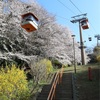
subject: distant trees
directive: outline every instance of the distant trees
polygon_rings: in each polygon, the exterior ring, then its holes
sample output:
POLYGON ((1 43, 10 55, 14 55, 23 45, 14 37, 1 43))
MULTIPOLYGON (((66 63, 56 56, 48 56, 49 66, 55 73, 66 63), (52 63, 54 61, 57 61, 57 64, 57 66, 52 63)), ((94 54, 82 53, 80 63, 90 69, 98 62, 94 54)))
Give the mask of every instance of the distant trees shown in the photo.
POLYGON ((93 52, 90 54, 89 54, 91 61, 90 59, 91 64, 93 62, 100 62, 100 46, 96 46, 93 48, 93 52))
POLYGON ((95 59, 100 62, 100 46, 96 46, 93 51, 94 53, 95 59))
POLYGON ((86 47, 86 53, 89 54, 93 53, 93 48, 92 47, 88 47, 87 49, 86 47))

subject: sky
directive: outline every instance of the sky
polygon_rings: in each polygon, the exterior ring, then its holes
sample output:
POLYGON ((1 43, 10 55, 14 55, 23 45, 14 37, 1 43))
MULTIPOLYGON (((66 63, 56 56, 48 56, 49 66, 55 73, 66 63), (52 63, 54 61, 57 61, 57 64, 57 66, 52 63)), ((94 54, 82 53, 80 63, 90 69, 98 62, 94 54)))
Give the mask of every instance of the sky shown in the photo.
POLYGON ((74 19, 70 18, 77 15, 80 15, 86 13, 87 13, 87 17, 89 21, 89 27, 90 25, 89 29, 85 30, 82 30, 83 41, 87 41, 84 44, 85 46, 90 47, 95 47, 93 46, 97 45, 97 40, 94 36, 98 34, 100 34, 99 30, 100 18, 99 20, 100 16, 100 0, 36 0, 40 5, 50 13, 54 15, 56 15, 56 19, 57 23, 58 23, 64 26, 69 28, 75 36, 77 42, 81 41, 80 40, 79 28, 79 24, 77 23, 71 23, 70 21, 74 19), (88 38, 91 37, 92 39, 92 41, 89 41, 88 38))

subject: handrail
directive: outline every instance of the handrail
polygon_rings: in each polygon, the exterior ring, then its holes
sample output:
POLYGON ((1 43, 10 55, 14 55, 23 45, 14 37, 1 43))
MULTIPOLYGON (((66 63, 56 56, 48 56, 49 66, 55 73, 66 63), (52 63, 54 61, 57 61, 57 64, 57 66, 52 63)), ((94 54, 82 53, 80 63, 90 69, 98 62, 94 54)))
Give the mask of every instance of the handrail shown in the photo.
POLYGON ((57 72, 55 76, 54 80, 52 84, 52 86, 49 93, 47 100, 53 100, 54 97, 55 99, 55 93, 57 85, 58 83, 59 85, 62 81, 63 69, 63 65, 62 68, 58 71, 57 72))

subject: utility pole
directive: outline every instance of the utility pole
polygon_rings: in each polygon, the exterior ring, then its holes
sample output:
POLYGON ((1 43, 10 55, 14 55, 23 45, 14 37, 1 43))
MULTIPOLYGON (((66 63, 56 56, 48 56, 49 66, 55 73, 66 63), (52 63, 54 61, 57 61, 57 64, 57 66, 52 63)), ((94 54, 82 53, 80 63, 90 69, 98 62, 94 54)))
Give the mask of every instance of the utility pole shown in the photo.
POLYGON ((82 30, 80 20, 79 22, 79 26, 80 38, 80 45, 81 53, 81 57, 82 65, 85 65, 85 61, 84 52, 84 44, 82 34, 82 30))
POLYGON ((99 34, 94 36, 96 37, 94 38, 97 38, 97 46, 99 46, 100 35, 99 34))
MULTIPOLYGON (((80 49, 81 49, 81 61, 82 61, 82 65, 85 65, 85 57, 84 57, 84 42, 83 42, 83 37, 82 37, 82 27, 81 24, 82 24, 81 22, 84 20, 84 21, 87 20, 86 15, 87 15, 86 13, 85 14, 77 15, 77 16, 73 16, 72 18, 74 18, 74 20, 71 20, 72 23, 77 23, 78 22, 79 23, 79 32, 80 32, 80 49), (82 16, 82 18, 77 18, 82 16)), ((83 24, 84 24, 84 23, 83 24)))

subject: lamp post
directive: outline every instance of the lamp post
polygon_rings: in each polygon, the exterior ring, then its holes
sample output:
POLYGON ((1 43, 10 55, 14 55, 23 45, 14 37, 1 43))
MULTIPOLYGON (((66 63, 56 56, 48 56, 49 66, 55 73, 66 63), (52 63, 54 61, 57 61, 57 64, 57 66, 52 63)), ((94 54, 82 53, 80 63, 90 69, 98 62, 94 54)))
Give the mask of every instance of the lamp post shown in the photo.
POLYGON ((76 67, 75 54, 75 46, 74 41, 75 35, 72 35, 73 43, 73 49, 74 61, 74 71, 76 74, 76 67))

